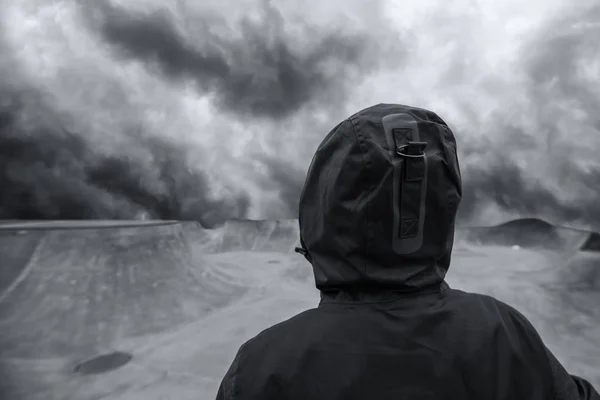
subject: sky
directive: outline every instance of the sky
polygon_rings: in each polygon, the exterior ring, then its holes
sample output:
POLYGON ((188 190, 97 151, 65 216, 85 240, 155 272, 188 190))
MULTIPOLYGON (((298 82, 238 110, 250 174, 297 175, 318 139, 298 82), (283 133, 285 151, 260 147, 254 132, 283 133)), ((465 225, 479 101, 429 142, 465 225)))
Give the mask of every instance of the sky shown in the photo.
POLYGON ((320 141, 338 122, 363 108, 379 103, 399 103, 432 109, 450 125, 457 139, 464 189, 459 224, 491 224, 518 217, 540 217, 553 223, 600 230, 600 41, 600 1, 534 0, 525 3, 519 0, 416 0, 412 1, 372 0, 293 1, 240 0, 233 1, 151 0, 0 0, 0 219, 194 219, 209 227, 231 218, 296 218, 299 195, 310 160, 320 141))

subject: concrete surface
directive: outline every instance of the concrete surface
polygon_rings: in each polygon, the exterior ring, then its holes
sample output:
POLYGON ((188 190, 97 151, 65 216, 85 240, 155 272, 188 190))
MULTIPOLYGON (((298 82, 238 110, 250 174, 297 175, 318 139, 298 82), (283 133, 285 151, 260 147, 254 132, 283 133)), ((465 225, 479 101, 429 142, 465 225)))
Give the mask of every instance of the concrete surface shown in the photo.
MULTIPOLYGON (((230 221, 217 229, 204 229, 194 222, 159 221, 33 222, 0 224, 0 399, 12 400, 165 399, 214 399, 218 384, 240 344, 263 329, 318 304, 311 268, 293 249, 297 242, 297 220, 283 221, 230 221), (79 363, 117 351, 132 354, 131 360, 120 368, 100 374, 82 374, 74 371, 79 363)), ((490 294, 516 307, 531 320, 547 343, 570 372, 584 376, 600 387, 600 268, 600 253, 589 246, 590 232, 556 227, 538 220, 521 220, 496 227, 459 229, 448 284, 464 290, 490 294)))

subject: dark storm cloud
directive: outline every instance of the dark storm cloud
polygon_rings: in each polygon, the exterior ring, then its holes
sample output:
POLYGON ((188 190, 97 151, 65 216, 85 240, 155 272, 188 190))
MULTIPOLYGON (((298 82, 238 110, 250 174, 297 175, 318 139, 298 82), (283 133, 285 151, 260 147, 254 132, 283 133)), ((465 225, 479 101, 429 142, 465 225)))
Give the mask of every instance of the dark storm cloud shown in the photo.
MULTIPOLYGON (((243 21, 237 29, 239 38, 222 38, 211 32, 211 24, 221 24, 219 20, 213 16, 191 22, 199 32, 187 38, 177 28, 171 16, 166 12, 155 12, 151 14, 141 14, 104 2, 98 2, 97 8, 101 22, 97 28, 102 37, 117 48, 122 56, 143 61, 156 66, 167 77, 175 80, 192 79, 200 92, 213 95, 217 104, 226 111, 272 118, 283 118, 292 114, 308 103, 331 98, 332 92, 340 99, 348 82, 348 71, 359 66, 370 45, 368 38, 358 35, 347 36, 340 33, 320 32, 306 50, 299 52, 287 43, 284 28, 285 22, 279 11, 266 2, 262 2, 263 12, 260 22, 243 21)), ((314 35, 310 26, 306 25, 306 35, 314 35)))
MULTIPOLYGON (((153 128, 113 133, 130 143, 108 157, 94 149, 89 132, 76 132, 65 128, 49 103, 22 101, 23 96, 33 99, 42 95, 17 83, 19 65, 10 63, 11 49, 4 48, 0 39, 0 81, 0 218, 135 218, 145 213, 150 218, 199 220, 208 225, 230 218, 245 218, 249 207, 248 195, 240 193, 214 201, 206 174, 186 163, 190 150, 180 138, 157 138, 153 128)), ((582 73, 582 65, 598 62, 600 29, 592 23, 600 17, 598 6, 552 20, 521 47, 521 58, 515 72, 528 78, 517 96, 529 99, 533 129, 512 125, 504 111, 482 120, 480 105, 463 111, 487 130, 473 134, 455 131, 463 161, 475 153, 481 164, 463 162, 464 196, 460 212, 462 221, 472 220, 491 203, 508 212, 524 216, 533 215, 558 223, 579 221, 600 228, 600 208, 597 200, 600 189, 600 162, 596 159, 582 167, 577 147, 600 135, 600 93, 598 81, 582 73), (548 156, 560 175, 539 179, 539 170, 513 162, 524 151, 548 156), (570 131, 564 124, 576 111, 582 116, 570 131), (465 136, 478 140, 471 142, 461 140, 465 136)), ((157 74, 155 78, 172 80, 174 89, 192 81, 200 94, 207 94, 221 109, 244 119, 255 117, 277 120, 292 116, 304 106, 343 107, 349 102, 345 91, 353 85, 352 72, 367 72, 378 67, 377 60, 387 57, 369 35, 311 31, 307 23, 305 45, 300 51, 285 36, 283 15, 264 1, 260 22, 246 20, 233 28, 214 15, 184 16, 195 32, 186 31, 176 17, 165 12, 145 14, 98 1, 86 6, 85 21, 94 34, 103 39, 119 57, 118 61, 138 61, 157 74)), ((267 168, 266 177, 252 177, 261 189, 280 194, 282 215, 268 215, 272 218, 296 217, 299 197, 310 157, 302 169, 285 159, 253 153, 253 158, 267 168)), ((471 79, 464 51, 456 53, 455 68, 438 84, 453 87, 454 81, 471 79)), ((493 90, 503 91, 505 77, 491 77, 493 90)), ((297 126, 297 132, 311 131, 307 137, 320 141, 312 127, 297 126)), ((144 126, 144 116, 132 115, 128 123, 144 126)), ((460 93, 456 93, 456 106, 460 106, 460 93)), ((403 63, 394 66, 401 75, 403 63)), ((444 116, 452 126, 453 115, 444 116)), ((97 84, 106 91, 106 81, 97 84)), ((324 126, 323 137, 332 126, 324 126)), ((194 166, 203 165, 202 160, 195 160, 194 166)), ((85 74, 73 67, 74 74, 85 74)))
MULTIPOLYGON (((596 198, 583 198, 575 203, 561 200, 557 193, 552 190, 546 182, 533 179, 528 175, 528 171, 520 168, 508 160, 497 160, 489 164, 485 169, 476 167, 469 171, 467 178, 463 180, 463 196, 459 212, 459 220, 468 221, 476 217, 480 206, 487 204, 491 201, 504 211, 525 217, 540 217, 552 223, 560 224, 564 223, 590 225, 600 228, 600 210, 596 198)), ((589 183, 596 193, 600 193, 600 167, 588 174, 583 174, 578 171, 573 171, 583 184, 589 183)))
MULTIPOLYGON (((484 120, 485 131, 474 133, 456 131, 461 159, 475 155, 480 163, 463 163, 463 198, 459 212, 459 220, 461 224, 484 223, 477 218, 488 205, 493 204, 503 211, 516 217, 536 216, 558 224, 568 224, 600 229, 600 208, 597 203, 600 192, 600 157, 590 161, 596 166, 581 167, 582 160, 578 151, 587 142, 594 143, 593 137, 600 137, 600 94, 598 81, 582 72, 582 67, 598 61, 600 46, 593 38, 600 34, 600 28, 592 22, 600 17, 600 6, 560 16, 544 24, 536 35, 529 37, 520 50, 522 57, 516 68, 518 73, 525 73, 527 84, 522 88, 532 110, 533 128, 514 125, 506 112, 500 110, 493 119, 484 120), (532 160, 516 163, 520 156, 542 157, 556 168, 541 179, 539 171, 532 160), (570 120, 576 111, 584 116, 571 130, 565 131, 563 120, 570 120), (461 139, 471 137, 472 141, 461 139)), ((267 160, 271 172, 270 179, 281 187, 281 197, 288 210, 293 210, 295 216, 305 171, 297 171, 287 163, 267 160)), ((457 70, 464 70, 463 53, 457 52, 454 62, 457 70)), ((465 109, 466 114, 477 120, 480 110, 465 109)), ((448 116, 448 122, 452 123, 452 116, 448 116)))
POLYGON ((490 131, 482 132, 488 138, 478 143, 465 143, 461 152, 464 158, 476 153, 483 160, 481 164, 470 164, 463 172, 465 190, 460 212, 463 220, 472 219, 490 201, 506 212, 524 216, 537 216, 553 222, 589 226, 600 230, 600 210, 598 199, 600 192, 600 158, 594 156, 590 159, 581 158, 584 151, 588 154, 589 145, 599 145, 600 129, 600 86, 597 78, 584 73, 585 66, 599 62, 600 44, 595 38, 600 35, 600 27, 595 23, 600 17, 600 5, 589 8, 576 10, 549 21, 521 49, 522 58, 519 67, 526 76, 527 85, 523 89, 534 112, 529 116, 534 123, 534 131, 525 132, 523 128, 512 126, 501 115, 496 124, 488 123, 490 131), (545 178, 539 179, 539 172, 531 160, 525 160, 526 167, 517 166, 513 153, 518 152, 544 158, 554 169, 547 171, 545 178), (573 125, 565 127, 564 121, 569 121, 573 125), (581 166, 583 161, 588 161, 586 168, 581 166), (577 119, 572 116, 576 113, 581 116, 577 119))
MULTIPOLYGON (((80 132, 66 127, 51 100, 44 101, 44 88, 31 88, 26 78, 14 84, 19 73, 19 64, 5 62, 6 58, 0 61, 0 218, 49 219, 127 219, 134 218, 189 219, 201 221, 205 225, 213 225, 227 219, 246 217, 250 206, 249 196, 240 189, 223 198, 215 199, 206 174, 202 169, 201 151, 196 149, 192 169, 187 161, 193 149, 180 138, 168 138, 145 124, 143 116, 130 115, 127 126, 145 126, 135 131, 123 125, 112 133, 122 144, 115 147, 110 155, 99 152, 94 146, 96 132, 80 132)), ((193 21, 197 30, 205 33, 197 40, 183 36, 167 13, 139 14, 102 2, 95 2, 93 6, 86 4, 84 22, 127 58, 141 61, 175 82, 194 81, 199 91, 210 96, 223 110, 244 116, 277 119, 292 115, 301 107, 343 94, 347 75, 364 56, 366 38, 331 33, 307 32, 315 40, 299 53, 283 39, 283 17, 265 1, 261 22, 242 21, 234 39, 220 37, 210 32, 218 16, 193 21)), ((291 176, 297 171, 272 170, 272 179, 285 203, 293 204, 297 195, 294 186, 301 182, 291 176)), ((75 120, 88 118, 71 109, 66 118, 75 120)), ((0 48, 1 53, 10 56, 14 47, 0 48)), ((98 83, 99 90, 107 90, 108 81, 98 83)), ((71 73, 82 74, 74 64, 71 73)), ((295 216, 295 208, 291 206, 286 209, 295 216)), ((122 100, 123 94, 118 94, 115 105, 122 100)))
MULTIPOLYGON (((4 92, 0 96, 0 190, 0 219, 130 219, 139 217, 143 214, 149 218, 197 220, 208 226, 233 217, 245 217, 249 204, 249 199, 245 193, 223 200, 214 200, 209 197, 211 191, 205 174, 201 171, 190 169, 185 162, 187 154, 183 147, 155 137, 145 137, 138 132, 128 133, 132 148, 142 149, 150 156, 148 161, 138 155, 120 153, 110 156, 98 154, 82 134, 65 130, 50 113, 33 127, 23 128, 21 118, 26 111, 18 95, 4 92)), ((44 108, 38 104, 35 108, 44 108)))
MULTIPOLYGON (((600 45, 596 39, 600 31, 598 23, 600 19, 600 4, 589 8, 553 21, 540 33, 542 46, 529 46, 525 49, 528 53, 526 58, 527 66, 532 85, 532 90, 539 90, 534 94, 543 94, 543 88, 552 83, 552 93, 562 100, 572 100, 574 108, 584 110, 596 125, 600 120, 600 116, 597 111, 600 106, 600 96, 594 84, 598 84, 598 76, 586 76, 579 67, 598 61, 600 45), (558 31, 554 27, 561 27, 558 31)), ((554 99, 540 96, 536 99, 542 105, 553 101, 554 99)))

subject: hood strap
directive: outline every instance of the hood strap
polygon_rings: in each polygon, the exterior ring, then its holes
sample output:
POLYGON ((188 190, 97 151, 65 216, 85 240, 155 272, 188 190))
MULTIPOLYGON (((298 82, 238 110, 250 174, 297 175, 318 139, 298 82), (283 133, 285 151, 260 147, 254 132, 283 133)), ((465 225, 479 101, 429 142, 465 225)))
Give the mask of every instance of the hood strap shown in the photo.
POLYGON ((404 182, 420 182, 423 180, 425 172, 425 155, 424 151, 427 146, 427 142, 413 142, 409 141, 407 144, 399 146, 396 150, 396 153, 406 159, 404 171, 404 182))
POLYGON ((424 199, 423 187, 427 169, 427 165, 424 151, 427 145, 427 142, 417 142, 409 141, 408 143, 397 147, 396 153, 404 159, 400 200, 400 207, 401 221, 399 234, 401 239, 405 238, 414 237, 419 234, 419 222, 422 217, 422 203, 424 199))
POLYGON ((426 156, 425 149, 428 145, 420 133, 420 126, 415 117, 409 113, 398 113, 384 116, 382 121, 391 157, 394 159, 394 186, 393 191, 394 203, 394 228, 393 241, 394 251, 398 254, 409 254, 418 251, 423 245, 423 231, 426 211, 425 207, 426 197, 428 160, 426 156))

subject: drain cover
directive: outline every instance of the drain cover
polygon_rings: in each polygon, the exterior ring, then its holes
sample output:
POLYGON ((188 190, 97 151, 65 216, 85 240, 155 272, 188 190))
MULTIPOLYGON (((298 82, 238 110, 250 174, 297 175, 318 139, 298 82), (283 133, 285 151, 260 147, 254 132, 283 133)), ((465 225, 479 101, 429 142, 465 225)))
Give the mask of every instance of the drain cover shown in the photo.
POLYGON ((95 357, 79 364, 74 367, 74 372, 86 375, 93 374, 99 374, 111 371, 120 368, 129 362, 133 358, 132 354, 124 352, 112 352, 95 357))

